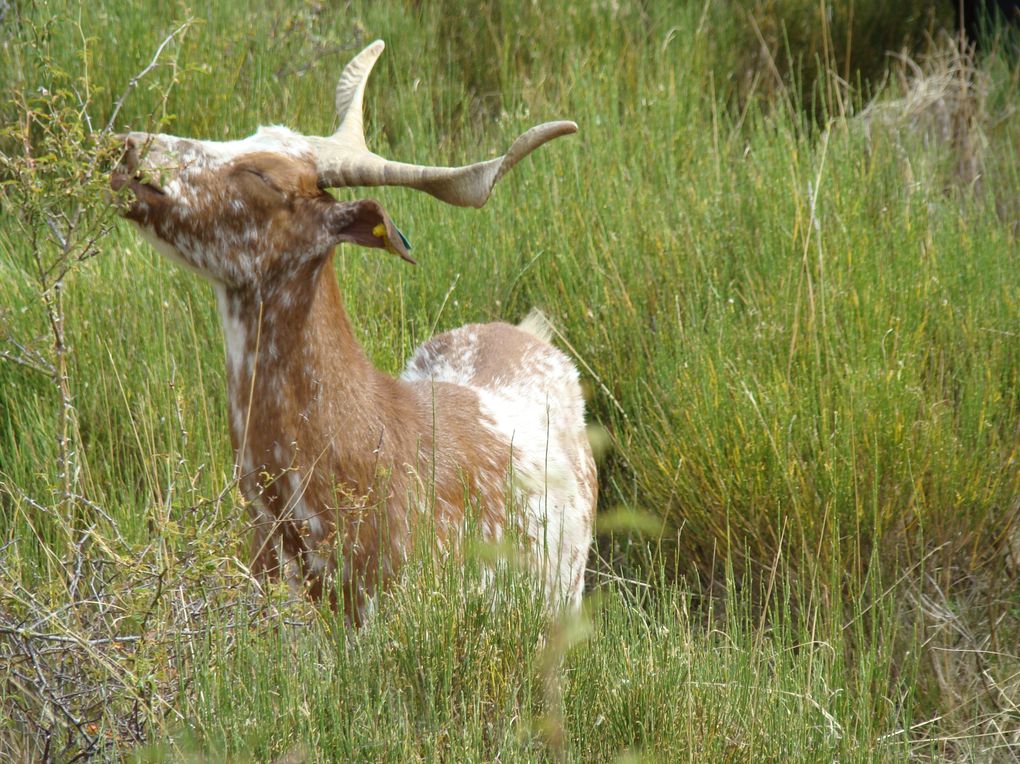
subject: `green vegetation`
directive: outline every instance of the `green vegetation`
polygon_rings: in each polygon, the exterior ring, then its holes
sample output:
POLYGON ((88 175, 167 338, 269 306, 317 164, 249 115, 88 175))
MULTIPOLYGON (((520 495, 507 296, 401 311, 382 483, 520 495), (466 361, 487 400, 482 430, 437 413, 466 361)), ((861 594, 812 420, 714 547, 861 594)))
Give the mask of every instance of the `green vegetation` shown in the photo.
POLYGON ((1009 760, 1020 751, 1020 603, 1017 514, 1020 509, 1020 125, 1017 63, 993 43, 976 63, 938 30, 953 11, 877 2, 535 3, 315 3, 215 4, 206 12, 109 0, 95 6, 48 2, 0 7, 0 586, 0 758, 72 760, 75 756, 257 760, 900 761, 907 757, 1009 760), (590 417, 609 433, 600 475, 600 534, 584 615, 549 621, 511 565, 480 594, 475 560, 436 567, 423 558, 359 634, 282 591, 260 593, 244 569, 247 516, 232 480, 220 331, 209 287, 160 258, 110 209, 105 188, 113 141, 94 138, 115 112, 114 129, 156 129, 207 138, 239 137, 272 122, 320 135, 332 130, 334 81, 351 54, 379 36, 389 44, 367 93, 369 145, 390 157, 447 165, 501 152, 522 129, 546 119, 574 118, 582 131, 542 149, 504 180, 483 211, 452 209, 412 190, 372 189, 414 244, 418 267, 348 247, 336 259, 350 314, 372 359, 391 373, 431 333, 471 321, 520 318, 534 305, 548 312, 591 386, 590 417))

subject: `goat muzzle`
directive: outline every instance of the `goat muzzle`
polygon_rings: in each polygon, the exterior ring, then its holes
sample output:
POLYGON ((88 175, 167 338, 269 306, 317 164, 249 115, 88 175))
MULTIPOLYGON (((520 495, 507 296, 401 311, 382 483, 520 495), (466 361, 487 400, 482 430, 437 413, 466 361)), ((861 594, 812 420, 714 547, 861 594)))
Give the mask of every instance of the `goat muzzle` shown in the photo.
POLYGON ((116 137, 122 144, 124 148, 120 160, 111 175, 110 186, 114 192, 118 192, 128 186, 139 199, 147 195, 165 195, 161 188, 144 177, 141 167, 141 158, 144 142, 137 134, 120 134, 116 137))

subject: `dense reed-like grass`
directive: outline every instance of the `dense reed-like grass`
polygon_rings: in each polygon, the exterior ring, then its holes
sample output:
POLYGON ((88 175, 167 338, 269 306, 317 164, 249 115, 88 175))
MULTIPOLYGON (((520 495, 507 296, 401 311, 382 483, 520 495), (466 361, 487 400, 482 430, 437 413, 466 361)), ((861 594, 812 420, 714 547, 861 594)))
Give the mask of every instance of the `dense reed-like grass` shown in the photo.
POLYGON ((203 14, 110 0, 93 8, 58 2, 10 9, 0 28, 4 173, 0 180, 0 648, 0 755, 70 759, 80 750, 111 756, 316 760, 901 760, 905 755, 1007 758, 1020 746, 1020 674, 1015 514, 1020 510, 1020 294, 1017 66, 993 47, 979 63, 951 52, 941 92, 920 99, 918 74, 885 49, 918 39, 946 14, 886 16, 881 34, 857 29, 886 6, 859 1, 850 17, 826 3, 542 4, 523 2, 321 5, 216 3, 203 14), (185 21, 119 111, 115 126, 213 138, 238 137, 271 122, 322 135, 332 130, 334 81, 350 55, 376 36, 388 42, 367 94, 369 146, 392 157, 444 165, 493 156, 531 123, 574 118, 581 133, 547 146, 507 177, 483 211, 453 209, 402 189, 340 190, 378 198, 415 245, 417 269, 375 252, 344 248, 336 257, 348 310, 372 359, 391 373, 431 333, 474 320, 517 320, 535 305, 547 312, 591 387, 590 417, 610 435, 600 477, 602 528, 585 615, 551 623, 513 573, 482 594, 460 566, 419 564, 358 635, 282 592, 257 593, 244 568, 246 517, 232 480, 220 331, 209 287, 160 259, 106 207, 102 179, 73 172, 93 150, 74 131, 104 125, 127 84, 185 21), (50 234, 44 211, 72 209, 80 199, 96 243, 55 290, 45 265, 70 261, 50 234), (857 60, 884 107, 865 109, 856 82, 857 60), (54 310, 65 342, 54 348, 54 310))

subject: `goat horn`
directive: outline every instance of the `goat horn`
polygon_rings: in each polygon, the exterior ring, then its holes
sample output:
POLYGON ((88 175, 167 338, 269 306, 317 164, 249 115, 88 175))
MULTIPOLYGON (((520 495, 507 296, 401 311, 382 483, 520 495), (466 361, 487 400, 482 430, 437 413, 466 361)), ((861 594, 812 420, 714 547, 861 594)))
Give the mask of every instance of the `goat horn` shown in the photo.
POLYGON ((560 136, 577 132, 577 125, 569 121, 548 122, 532 128, 521 135, 501 157, 461 167, 436 167, 391 161, 369 151, 364 138, 363 117, 363 97, 368 75, 385 46, 380 39, 359 53, 344 69, 336 88, 336 106, 341 122, 336 132, 331 137, 309 137, 315 153, 320 187, 372 186, 387 185, 409 187, 424 191, 447 203, 460 206, 482 207, 487 200, 496 182, 521 159, 546 142, 560 136))
POLYGON ((376 40, 351 60, 344 69, 338 82, 335 93, 335 102, 340 125, 332 138, 353 148, 368 150, 364 139, 363 118, 363 97, 368 77, 376 61, 385 47, 383 40, 376 40))

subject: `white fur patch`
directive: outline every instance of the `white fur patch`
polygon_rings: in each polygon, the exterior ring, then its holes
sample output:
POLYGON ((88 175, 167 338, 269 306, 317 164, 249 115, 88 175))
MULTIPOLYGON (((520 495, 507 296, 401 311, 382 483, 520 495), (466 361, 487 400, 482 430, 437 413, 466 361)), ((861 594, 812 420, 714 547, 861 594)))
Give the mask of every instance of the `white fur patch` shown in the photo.
MULTIPOLYGON (((480 352, 499 352, 490 346, 483 349, 482 344, 492 341, 480 327, 465 327, 443 335, 442 342, 429 342, 415 353, 401 377, 410 381, 441 381, 466 386, 478 396, 481 418, 479 423, 505 444, 511 458, 510 492, 523 530, 532 541, 535 564, 551 601, 567 601, 578 605, 583 585, 583 572, 592 535, 593 489, 586 483, 595 476, 587 471, 589 466, 584 420, 584 406, 576 369, 568 357, 541 338, 549 326, 536 320, 526 330, 530 336, 523 356, 505 358, 506 372, 480 385, 475 378, 480 352)), ((504 484, 486 490, 506 491, 504 484)), ((498 536, 491 527, 488 533, 498 536)))
POLYGON ((187 139, 165 134, 132 133, 130 137, 135 139, 145 150, 145 166, 156 172, 162 171, 176 172, 186 168, 212 169, 246 154, 258 152, 270 152, 295 157, 312 154, 312 148, 307 138, 285 127, 280 126, 260 127, 253 135, 243 139, 227 141, 211 141, 187 139))

